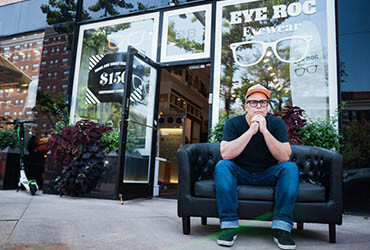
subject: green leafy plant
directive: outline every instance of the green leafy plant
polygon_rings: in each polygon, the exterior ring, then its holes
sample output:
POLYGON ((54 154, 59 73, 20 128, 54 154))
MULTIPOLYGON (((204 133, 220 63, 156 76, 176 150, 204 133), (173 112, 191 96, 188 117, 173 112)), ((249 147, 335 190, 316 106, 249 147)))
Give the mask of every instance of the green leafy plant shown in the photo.
POLYGON ((14 148, 18 147, 18 141, 17 136, 14 130, 0 130, 0 149, 1 149, 5 148, 9 146, 10 148, 14 148))
POLYGON ((63 168, 61 176, 57 178, 55 187, 60 195, 68 194, 71 195, 79 195, 79 194, 91 191, 96 185, 104 169, 104 165, 103 161, 105 156, 105 147, 101 140, 102 135, 112 128, 87 120, 81 120, 73 126, 62 127, 59 133, 53 133, 52 136, 48 142, 52 157, 54 158, 55 163, 63 168))
POLYGON ((340 142, 341 136, 336 127, 336 122, 337 122, 336 118, 330 117, 326 119, 314 119, 308 118, 305 126, 301 127, 299 131, 301 138, 305 145, 311 146, 315 146, 330 149, 335 149, 337 152, 342 146, 340 142))
POLYGON ((222 118, 218 121, 218 122, 215 127, 212 128, 209 134, 208 139, 209 142, 220 142, 222 141, 222 137, 224 126, 225 123, 227 119, 226 116, 222 118))
POLYGON ((114 151, 118 152, 119 148, 119 142, 120 136, 117 130, 113 130, 108 133, 104 133, 101 138, 101 140, 105 147, 106 149, 104 150, 108 153, 112 151, 114 151))
POLYGON ((352 121, 347 125, 345 125, 343 130, 344 140, 344 146, 343 150, 344 160, 344 165, 346 169, 370 167, 370 122, 366 121, 362 121, 360 122, 356 121, 352 121))

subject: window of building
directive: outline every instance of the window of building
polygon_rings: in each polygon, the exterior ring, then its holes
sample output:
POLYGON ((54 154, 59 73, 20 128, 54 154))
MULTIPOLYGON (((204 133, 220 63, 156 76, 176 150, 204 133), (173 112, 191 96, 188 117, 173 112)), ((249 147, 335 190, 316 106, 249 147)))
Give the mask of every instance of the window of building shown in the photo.
POLYGON ((52 73, 51 75, 51 72, 48 72, 48 77, 51 77, 52 73))
POLYGON ((19 101, 20 100, 15 100, 15 105, 18 105, 19 101))
POLYGON ((43 66, 45 66, 46 65, 46 61, 42 61, 41 64, 43 66))
POLYGON ((14 49, 18 49, 22 46, 19 45, 16 45, 15 44, 14 49))
POLYGON ((29 67, 29 65, 25 65, 25 71, 28 71, 29 67))
POLYGON ((57 90, 56 89, 56 85, 53 85, 53 91, 57 90))
POLYGON ((54 77, 56 78, 58 74, 58 72, 54 72, 54 77))
MULTIPOLYGON (((297 1, 293 4, 269 6, 266 1, 255 1, 242 0, 238 1, 217 1, 215 38, 214 85, 218 87, 213 92, 213 125, 227 113, 235 111, 234 107, 242 107, 243 97, 233 98, 234 91, 241 88, 248 88, 250 82, 258 82, 272 90, 271 99, 282 100, 278 103, 271 103, 270 110, 277 112, 287 105, 300 106, 309 118, 327 118, 329 114, 333 114, 337 107, 337 87, 336 64, 335 47, 333 51, 331 44, 335 42, 335 13, 328 1, 322 1, 313 8, 306 9, 301 6, 303 2, 307 3, 312 1, 297 1), (251 10, 260 10, 265 9, 269 12, 260 16, 253 15, 247 20, 243 14, 251 10), (287 15, 272 17, 275 13, 269 11, 281 6, 288 7, 287 15), (231 79, 235 84, 226 83, 223 79, 231 79), (229 106, 226 111, 225 107, 229 106)), ((241 108, 237 114, 241 114, 245 111, 241 108)), ((292 1, 281 1, 287 3, 292 1)))
POLYGON ((18 114, 20 116, 24 115, 23 114, 23 112, 19 111, 18 114))
POLYGON ((68 62, 68 58, 63 58, 62 60, 63 64, 67 63, 68 62))
POLYGON ((50 60, 50 65, 54 64, 54 61, 52 60, 50 60))
POLYGON ((57 64, 58 63, 58 59, 55 59, 55 64, 57 64))
POLYGON ((18 61, 19 57, 18 55, 14 56, 12 58, 14 62, 18 61))
POLYGON ((32 116, 32 111, 27 111, 26 114, 27 118, 28 117, 32 116))
POLYGON ((49 90, 50 90, 50 85, 47 85, 46 89, 49 90))
POLYGON ((48 50, 44 49, 43 52, 44 55, 48 54, 48 50))
POLYGON ((11 104, 11 100, 7 100, 6 103, 8 105, 10 105, 11 104))
POLYGON ((24 102, 24 100, 22 98, 20 101, 20 104, 23 104, 24 102))
POLYGON ((8 47, 4 47, 4 52, 9 52, 10 50, 10 48, 8 47))
POLYGON ((29 52, 27 55, 27 60, 30 60, 31 56, 31 54, 29 52))
POLYGON ((60 50, 59 47, 57 47, 56 50, 57 54, 60 50))
POLYGON ((62 89, 67 89, 68 85, 67 84, 63 84, 62 87, 62 89))
POLYGON ((39 65, 37 64, 33 64, 33 70, 34 70, 38 69, 39 65))
POLYGON ((26 57, 25 54, 22 54, 22 58, 21 56, 22 61, 24 61, 26 57))
POLYGON ((206 58, 210 56, 210 45, 211 23, 211 5, 202 5, 204 6, 199 6, 169 11, 164 12, 163 30, 161 52, 161 61, 173 61, 206 58))
POLYGON ((24 71, 22 70, 24 70, 24 66, 22 66, 24 65, 20 66, 20 70, 24 71))
POLYGON ((4 112, 4 114, 5 116, 9 116, 10 114, 10 112, 4 112))
POLYGON ((55 53, 55 49, 53 47, 51 50, 51 53, 55 53))

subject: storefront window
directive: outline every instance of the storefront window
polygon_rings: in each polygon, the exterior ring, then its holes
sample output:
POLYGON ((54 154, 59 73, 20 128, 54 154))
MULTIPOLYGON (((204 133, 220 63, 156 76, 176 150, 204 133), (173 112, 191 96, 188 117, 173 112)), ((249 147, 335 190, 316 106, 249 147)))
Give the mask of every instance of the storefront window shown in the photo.
POLYGON ((74 123, 81 119, 89 119, 101 123, 107 124, 116 128, 120 128, 121 112, 121 106, 123 95, 123 86, 126 61, 126 53, 128 45, 131 45, 138 49, 151 58, 156 58, 156 50, 158 19, 158 13, 132 17, 85 25, 81 27, 76 60, 76 66, 72 97, 71 112, 71 122, 74 123))
MULTIPOLYGON (((189 0, 149 0, 151 1, 143 0, 117 1, 112 1, 90 0, 83 0, 83 10, 86 15, 82 18, 87 19, 95 19, 126 14, 153 9, 164 7, 173 6, 190 2, 189 0)), ((197 1, 203 1, 199 0, 197 1)))
POLYGON ((253 85, 259 83, 270 89, 272 93, 270 111, 279 111, 286 105, 300 106, 311 118, 325 117, 334 112, 337 105, 336 59, 335 54, 330 48, 335 46, 334 42, 335 35, 327 23, 328 19, 334 17, 328 14, 331 10, 327 5, 327 1, 305 0, 287 0, 285 1, 236 1, 227 1, 219 2, 217 6, 216 37, 215 72, 214 85, 215 100, 214 114, 218 113, 219 117, 244 113, 243 107, 244 97, 248 88, 253 85), (334 43, 329 46, 330 41, 334 43))
POLYGON ((164 12, 163 32, 162 41, 161 61, 169 61, 195 59, 209 57, 210 41, 211 10, 211 5, 204 5, 195 7, 164 12))

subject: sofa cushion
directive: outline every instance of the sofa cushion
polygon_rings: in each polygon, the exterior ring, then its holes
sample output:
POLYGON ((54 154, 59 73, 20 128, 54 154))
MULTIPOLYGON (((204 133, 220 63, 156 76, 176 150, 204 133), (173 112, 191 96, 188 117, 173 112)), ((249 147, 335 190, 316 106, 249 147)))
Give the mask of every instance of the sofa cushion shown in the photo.
MULTIPOLYGON (((239 194, 238 199, 243 200, 253 200, 274 201, 274 187, 265 186, 238 185, 239 194)), ((299 189, 297 198, 297 202, 322 202, 326 201, 325 197, 325 187, 306 182, 301 182, 299 185, 299 189)), ((194 195, 200 197, 211 198, 215 198, 214 180, 202 180, 195 182, 194 190, 194 195)))

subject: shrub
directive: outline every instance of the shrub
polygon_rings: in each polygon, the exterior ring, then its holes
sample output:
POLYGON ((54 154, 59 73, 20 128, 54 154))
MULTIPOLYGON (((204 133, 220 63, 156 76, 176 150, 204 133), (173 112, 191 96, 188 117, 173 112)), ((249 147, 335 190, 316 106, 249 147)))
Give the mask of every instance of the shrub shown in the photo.
POLYGON ((344 156, 344 165, 346 169, 359 168, 366 168, 370 167, 370 122, 364 121, 360 122, 356 121, 353 121, 343 128, 344 142, 343 154, 344 156))
POLYGON ((108 133, 104 133, 101 138, 102 143, 103 143, 106 148, 106 152, 108 153, 112 151, 114 151, 118 152, 119 148, 119 142, 120 136, 117 130, 113 130, 108 133))
POLYGON ((288 132, 288 137, 291 144, 304 144, 299 133, 299 130, 306 124, 306 120, 303 117, 303 112, 305 111, 297 106, 286 106, 282 111, 274 113, 274 116, 278 116, 281 117, 286 125, 288 132))
POLYGON ((335 124, 336 124, 337 120, 333 118, 323 119, 308 119, 306 125, 299 129, 299 134, 304 144, 310 146, 315 146, 329 149, 338 151, 342 146, 340 142, 341 136, 336 128, 335 124))
POLYGON ((0 130, 0 149, 3 149, 9 146, 10 148, 14 148, 18 147, 18 141, 16 133, 14 130, 0 130))
POLYGON ((103 159, 105 156, 105 147, 101 140, 102 135, 112 129, 104 125, 100 125, 94 122, 87 120, 81 120, 73 126, 68 126, 60 128, 60 130, 53 133, 51 138, 48 142, 48 146, 50 147, 52 157, 54 158, 55 163, 63 167, 62 174, 56 181, 56 188, 60 195, 66 194, 73 195, 78 195, 82 193, 91 191, 96 185, 100 177, 103 170, 103 159))
POLYGON ((215 127, 212 128, 208 137, 209 138, 208 141, 211 142, 221 142, 222 138, 223 131, 225 122, 226 122, 227 118, 226 117, 222 117, 218 122, 215 127))

